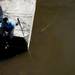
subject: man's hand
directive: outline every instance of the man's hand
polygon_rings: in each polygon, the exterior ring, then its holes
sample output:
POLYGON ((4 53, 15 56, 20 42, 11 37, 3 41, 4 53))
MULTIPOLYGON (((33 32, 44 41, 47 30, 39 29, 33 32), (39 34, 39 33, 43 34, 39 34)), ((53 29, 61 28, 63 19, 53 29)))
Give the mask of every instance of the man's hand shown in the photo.
POLYGON ((16 24, 16 26, 19 25, 19 18, 17 18, 17 22, 18 21, 16 24))
POLYGON ((18 23, 18 21, 16 24, 17 27, 18 23))

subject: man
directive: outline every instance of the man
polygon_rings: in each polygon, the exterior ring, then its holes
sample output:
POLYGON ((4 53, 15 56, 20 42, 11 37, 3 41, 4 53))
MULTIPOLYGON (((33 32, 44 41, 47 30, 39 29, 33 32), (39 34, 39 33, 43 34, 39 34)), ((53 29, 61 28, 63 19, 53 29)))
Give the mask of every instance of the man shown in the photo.
POLYGON ((3 19, 0 26, 0 37, 1 35, 0 39, 2 39, 0 42, 1 43, 3 43, 1 45, 3 49, 3 46, 6 50, 10 45, 9 42, 13 37, 13 31, 16 25, 17 25, 19 24, 14 21, 14 20, 7 18, 9 17, 7 17, 3 18, 3 19))
POLYGON ((14 37, 13 36, 13 31, 16 25, 17 25, 19 24, 15 23, 15 21, 11 19, 9 19, 6 17, 4 18, 3 19, 1 25, 1 34, 3 35, 5 32, 9 34, 6 35, 10 38, 14 37))

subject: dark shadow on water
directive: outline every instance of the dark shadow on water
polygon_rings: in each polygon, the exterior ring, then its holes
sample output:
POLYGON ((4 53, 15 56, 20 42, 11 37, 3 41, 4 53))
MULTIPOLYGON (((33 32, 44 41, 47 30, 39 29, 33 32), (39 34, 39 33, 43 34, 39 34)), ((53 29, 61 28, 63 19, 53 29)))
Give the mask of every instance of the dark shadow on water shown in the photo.
POLYGON ((27 49, 27 43, 25 39, 21 37, 18 37, 14 36, 12 40, 11 38, 8 42, 9 42, 9 45, 7 49, 5 49, 5 47, 4 42, 3 44, 4 39, 0 37, 0 61, 11 58, 17 55, 22 53, 27 52, 28 47, 27 49))

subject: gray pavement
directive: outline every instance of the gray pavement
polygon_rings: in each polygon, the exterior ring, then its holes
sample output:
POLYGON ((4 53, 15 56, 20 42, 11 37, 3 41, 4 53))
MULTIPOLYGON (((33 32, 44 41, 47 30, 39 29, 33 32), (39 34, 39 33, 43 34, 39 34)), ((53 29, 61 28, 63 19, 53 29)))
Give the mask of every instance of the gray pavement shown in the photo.
POLYGON ((3 10, 3 15, 5 16, 9 16, 7 17, 11 18, 15 20, 15 22, 17 22, 17 18, 19 18, 23 29, 24 35, 24 36, 23 35, 21 29, 19 25, 16 27, 15 26, 14 35, 17 36, 24 37, 26 38, 27 42, 29 43, 30 40, 29 40, 31 33, 33 21, 35 10, 35 5, 36 1, 34 0, 35 1, 31 0, 27 1, 29 0, 2 0, 4 1, 0 1, 0 4, 3 10))

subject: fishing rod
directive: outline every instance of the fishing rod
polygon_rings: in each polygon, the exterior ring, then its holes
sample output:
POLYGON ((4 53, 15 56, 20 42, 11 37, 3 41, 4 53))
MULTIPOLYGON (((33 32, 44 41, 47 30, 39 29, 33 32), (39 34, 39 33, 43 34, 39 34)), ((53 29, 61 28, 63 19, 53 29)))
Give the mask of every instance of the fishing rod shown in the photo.
POLYGON ((24 36, 23 28, 22 28, 19 18, 17 18, 18 23, 20 26, 23 36, 24 36))
MULTIPOLYGON (((23 27, 22 29, 21 23, 19 19, 20 18, 17 18, 18 22, 19 26, 20 25, 23 36, 24 36, 23 27)), ((31 57, 31 53, 29 49, 28 48, 28 52, 31 57)))

